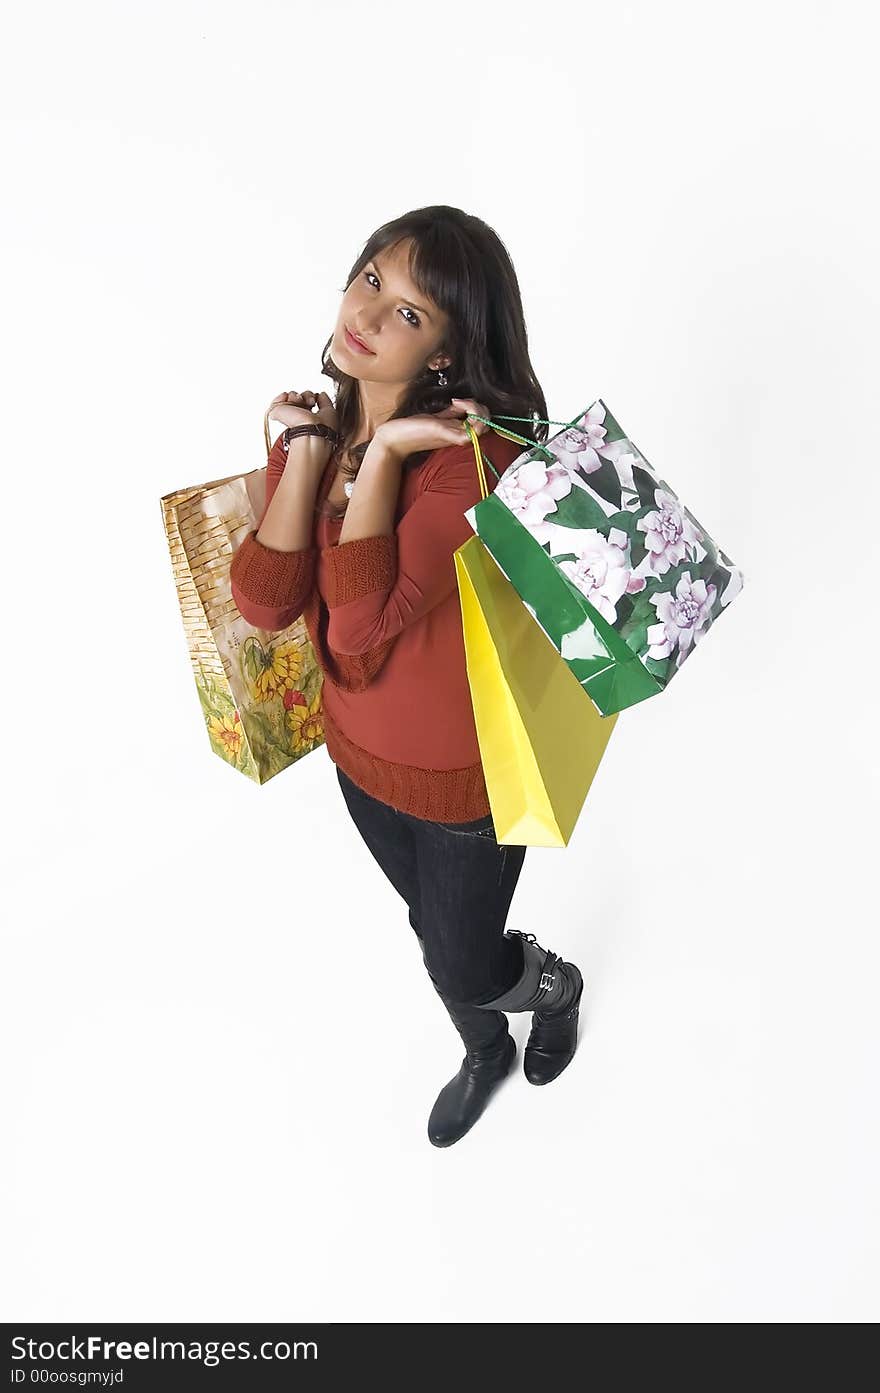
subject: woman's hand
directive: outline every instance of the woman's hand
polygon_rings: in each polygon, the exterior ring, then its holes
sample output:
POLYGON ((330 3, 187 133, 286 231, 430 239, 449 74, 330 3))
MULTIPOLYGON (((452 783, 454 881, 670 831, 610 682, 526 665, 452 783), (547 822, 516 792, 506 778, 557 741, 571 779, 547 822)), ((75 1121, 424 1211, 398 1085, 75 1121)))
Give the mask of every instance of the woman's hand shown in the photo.
POLYGON ((294 426, 310 423, 323 423, 335 430, 338 429, 336 410, 326 392, 315 393, 311 391, 300 393, 292 391, 281 393, 273 399, 268 410, 268 417, 282 422, 286 426, 294 426), (317 405, 317 411, 312 410, 317 405))
MULTIPOLYGON (((412 454, 451 445, 470 444, 470 437, 462 420, 468 413, 488 418, 491 414, 489 408, 473 399, 452 399, 451 405, 440 412, 420 414, 391 420, 379 425, 372 440, 378 442, 383 452, 401 462, 412 454)), ((483 421, 474 420, 470 423, 477 437, 489 429, 483 421)))

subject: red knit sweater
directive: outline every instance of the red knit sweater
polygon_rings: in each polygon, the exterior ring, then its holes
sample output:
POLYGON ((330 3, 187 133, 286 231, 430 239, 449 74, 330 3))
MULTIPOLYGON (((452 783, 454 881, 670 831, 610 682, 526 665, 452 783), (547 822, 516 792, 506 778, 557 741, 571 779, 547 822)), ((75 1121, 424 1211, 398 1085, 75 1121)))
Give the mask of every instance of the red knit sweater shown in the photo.
MULTIPOLYGON (((468 442, 434 450, 419 467, 403 471, 393 534, 337 542, 343 522, 316 513, 312 547, 291 553, 268 548, 255 539, 259 527, 250 531, 233 556, 230 573, 233 598, 242 616, 256 627, 271 631, 283 630, 302 615, 324 678, 322 697, 326 749, 331 759, 359 786, 379 800, 416 817, 447 822, 471 821, 490 812, 470 698, 453 552, 474 534, 463 513, 481 498, 473 445, 468 442)), ((481 435, 481 450, 501 474, 524 447, 490 431, 481 435)), ((278 438, 268 458, 265 512, 288 460, 278 438)), ((328 494, 337 466, 329 459, 318 490, 318 503, 328 494)), ((486 486, 491 493, 498 479, 486 464, 486 486)))

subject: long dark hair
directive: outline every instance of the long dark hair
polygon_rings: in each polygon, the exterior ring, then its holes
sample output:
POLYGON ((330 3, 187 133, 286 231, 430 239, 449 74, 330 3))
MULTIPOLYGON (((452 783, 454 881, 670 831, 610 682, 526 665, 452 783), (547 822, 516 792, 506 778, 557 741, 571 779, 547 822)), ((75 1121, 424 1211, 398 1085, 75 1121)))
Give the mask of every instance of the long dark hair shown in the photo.
MULTIPOLYGON (((495 231, 479 218, 449 205, 432 205, 413 210, 379 227, 370 237, 348 274, 345 291, 375 254, 410 237, 409 270, 415 285, 449 317, 448 335, 441 347, 452 361, 446 369, 447 386, 437 387, 437 374, 427 368, 411 381, 391 419, 442 410, 450 405, 452 397, 471 398, 486 404, 490 415, 548 416, 545 397, 530 360, 526 325, 518 280, 509 253, 495 231)), ((354 478, 370 442, 352 443, 359 419, 359 381, 340 370, 329 355, 332 334, 323 348, 321 372, 338 384, 335 398, 339 435, 340 472, 354 478)), ((524 421, 503 423, 533 442, 547 440, 547 425, 524 421)), ((431 452, 423 451, 410 455, 403 465, 407 469, 421 465, 431 452)), ((325 503, 324 510, 336 518, 344 513, 346 506, 336 509, 325 503)))

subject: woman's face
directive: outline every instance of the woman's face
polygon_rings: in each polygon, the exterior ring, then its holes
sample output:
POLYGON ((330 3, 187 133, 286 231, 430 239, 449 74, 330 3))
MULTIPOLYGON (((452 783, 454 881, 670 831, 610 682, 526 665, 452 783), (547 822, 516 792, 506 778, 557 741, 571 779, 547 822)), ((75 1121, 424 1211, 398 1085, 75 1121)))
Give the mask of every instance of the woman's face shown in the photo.
POLYGON ((409 239, 392 248, 386 248, 364 266, 343 295, 330 351, 334 363, 349 375, 365 381, 404 384, 423 372, 426 365, 435 370, 448 366, 450 358, 439 350, 448 326, 448 317, 418 289, 411 279, 408 268, 409 239), (346 329, 350 330, 366 343, 371 352, 363 352, 351 344, 346 329))

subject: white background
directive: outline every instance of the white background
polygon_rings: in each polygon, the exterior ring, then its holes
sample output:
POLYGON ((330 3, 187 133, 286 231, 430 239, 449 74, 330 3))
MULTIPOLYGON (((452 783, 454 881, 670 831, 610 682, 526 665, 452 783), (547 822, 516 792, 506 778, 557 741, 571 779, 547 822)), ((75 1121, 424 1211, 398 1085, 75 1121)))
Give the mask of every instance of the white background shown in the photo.
MULTIPOLYGON (((9 23, 2 57, 4 470, 6 490, 4 1089, 5 1320, 866 1321, 878 1318, 877 738, 877 102, 867 4, 541 4, 227 5, 33 5, 9 23), (210 752, 191 674, 161 518, 161 494, 263 465, 262 412, 279 390, 329 387, 318 369, 347 271, 374 226, 435 201, 476 212, 498 231, 518 268, 534 361, 553 418, 567 419, 598 396, 746 574, 746 588, 666 694, 623 715, 567 851, 530 849, 508 923, 581 964, 586 981, 578 1055, 553 1086, 533 1088, 517 1066, 471 1132, 447 1151, 428 1144, 426 1116, 464 1051, 426 975, 405 911, 349 822, 326 750, 258 788, 210 752)), ((530 1017, 509 1018, 522 1048, 530 1017)))

